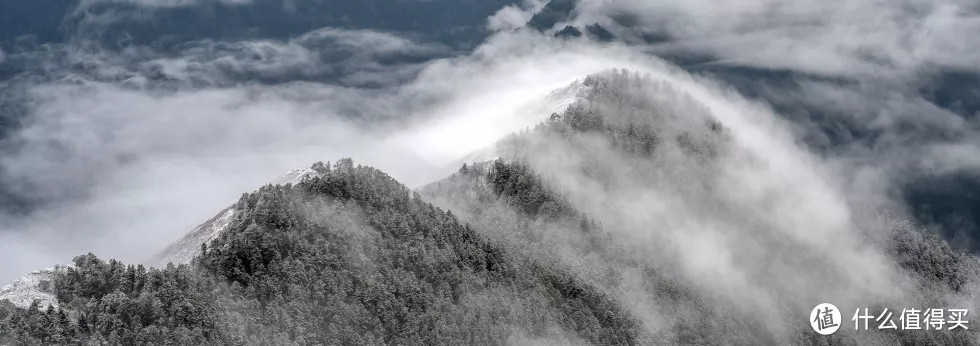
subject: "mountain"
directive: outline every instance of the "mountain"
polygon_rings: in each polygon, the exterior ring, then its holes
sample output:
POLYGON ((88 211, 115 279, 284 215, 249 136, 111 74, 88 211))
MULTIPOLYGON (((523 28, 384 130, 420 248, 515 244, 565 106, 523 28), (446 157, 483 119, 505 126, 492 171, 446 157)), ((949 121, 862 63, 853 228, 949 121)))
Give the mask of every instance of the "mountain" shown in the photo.
MULTIPOLYGON (((200 250, 201 245, 209 243, 229 226, 235 215, 235 208, 228 207, 189 232, 183 237, 143 262, 154 267, 166 267, 169 263, 182 264, 189 264, 194 257, 200 250)), ((15 306, 22 308, 28 308, 34 300, 38 300, 41 306, 53 305, 58 307, 58 302, 52 291, 52 286, 57 268, 49 268, 30 273, 1 288, 0 289, 0 301, 8 300, 15 306)), ((274 184, 296 184, 306 177, 318 174, 311 168, 290 170, 276 179, 274 184)))
POLYGON ((58 270, 53 281, 60 308, 46 313, 29 308, 17 311, 4 323, 5 333, 14 342, 49 342, 56 337, 37 332, 30 322, 38 313, 53 321, 64 310, 81 317, 57 328, 64 331, 57 340, 104 340, 114 344, 184 340, 194 343, 260 343, 264 344, 350 342, 415 344, 422 343, 502 343, 523 338, 554 338, 602 343, 636 343, 637 323, 603 293, 550 265, 512 254, 485 241, 448 212, 435 208, 380 171, 341 160, 335 165, 324 165, 323 177, 310 177, 295 185, 270 185, 245 196, 234 207, 235 219, 197 257, 192 265, 170 266, 160 270, 103 261, 91 255, 77 257, 73 266, 58 270))
POLYGON ((56 298, 53 293, 53 280, 57 268, 49 268, 36 271, 22 277, 7 285, 0 288, 0 301, 7 301, 16 306, 22 308, 28 308, 35 300, 42 306, 46 306, 51 305, 57 307, 58 303, 56 298))
MULTIPOLYGON (((973 308, 980 283, 980 263, 976 256, 951 248, 942 238, 875 210, 866 217, 855 215, 835 241, 826 244, 819 233, 832 234, 825 223, 817 227, 801 226, 808 234, 795 233, 800 224, 773 226, 789 214, 810 218, 823 213, 827 205, 811 210, 794 198, 802 187, 820 184, 800 174, 787 178, 787 190, 770 191, 746 200, 755 191, 736 185, 735 181, 751 182, 771 167, 767 159, 745 147, 707 107, 699 105, 683 91, 624 70, 587 77, 581 83, 580 100, 530 131, 512 135, 497 144, 499 159, 466 165, 447 179, 424 186, 419 192, 425 199, 450 210, 484 236, 507 247, 560 265, 629 306, 642 325, 653 325, 652 338, 668 344, 701 344, 725 340, 734 344, 876 344, 913 343, 940 344, 977 344, 975 332, 945 334, 922 332, 839 331, 831 338, 823 338, 801 323, 816 301, 844 302, 857 291, 861 292, 843 311, 862 306, 885 306, 897 314, 908 307, 936 306, 973 308), (868 261, 884 261, 881 271, 857 276, 833 267, 854 268, 858 265, 842 258, 867 256, 868 261), (878 275, 892 292, 883 295, 868 289, 878 275), (854 243, 873 248, 874 255, 867 255, 868 249, 841 251, 854 243), (707 274, 690 266, 691 262, 704 262, 707 274), (761 213, 749 211, 767 203, 772 209, 761 213), (746 285, 731 284, 746 279, 746 285), (779 308, 761 308, 770 303, 779 308)), ((777 179, 765 184, 778 187, 777 179)))
MULTIPOLYGON (((228 228, 236 215, 236 208, 228 207, 210 219, 195 228, 180 239, 146 261, 146 264, 158 267, 165 267, 168 263, 181 264, 189 264, 200 250, 201 245, 209 243, 228 228)), ((319 172, 311 168, 291 170, 273 182, 278 185, 297 184, 310 176, 318 176, 319 172)))
POLYGON ((857 208, 840 218, 833 204, 810 204, 814 200, 834 200, 832 192, 809 190, 824 183, 822 175, 778 170, 806 158, 754 150, 711 109, 666 82, 624 70, 591 75, 571 85, 579 100, 533 128, 502 139, 492 150, 498 159, 467 164, 448 177, 412 191, 383 172, 345 159, 291 172, 287 178, 246 195, 154 258, 172 263, 158 269, 103 260, 91 254, 76 257, 71 266, 54 268, 48 275, 57 306, 0 304, 0 343, 219 344, 743 344, 977 344, 976 330, 930 331, 842 330, 826 338, 807 327, 809 310, 819 302, 833 301, 845 315, 857 308, 976 308, 980 282, 980 261, 914 226, 874 211, 865 215, 857 208))

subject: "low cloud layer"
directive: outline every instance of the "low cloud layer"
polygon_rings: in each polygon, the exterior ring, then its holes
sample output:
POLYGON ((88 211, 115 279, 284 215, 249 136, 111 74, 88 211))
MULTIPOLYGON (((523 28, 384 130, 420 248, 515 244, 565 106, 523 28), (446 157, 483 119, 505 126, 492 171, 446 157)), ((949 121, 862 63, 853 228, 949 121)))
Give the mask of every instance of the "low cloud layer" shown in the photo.
MULTIPOLYGON (((360 88, 313 81, 228 85, 216 82, 223 76, 208 69, 186 73, 167 73, 165 78, 148 78, 141 69, 112 65, 117 56, 97 61, 91 75, 71 74, 53 81, 17 81, 15 85, 29 102, 29 112, 23 127, 9 137, 2 161, 4 183, 14 194, 37 204, 27 215, 3 214, 4 255, 13 263, 2 274, 7 280, 38 266, 67 262, 72 255, 89 251, 130 261, 139 261, 254 188, 271 181, 287 170, 308 166, 312 162, 350 156, 384 170, 413 187, 445 175, 467 154, 483 149, 502 136, 531 125, 562 107, 563 99, 552 91, 602 67, 590 62, 561 66, 540 66, 530 34, 517 34, 509 39, 502 38, 471 56, 428 62, 409 84, 378 88, 360 88), (505 54, 498 50, 504 44, 527 53, 505 54), (103 78, 114 69, 125 72, 126 78, 103 78), (209 83, 193 83, 198 78, 209 83)), ((241 68, 276 73, 296 68, 295 64, 276 59, 254 60, 238 60, 241 68)), ((371 35, 391 44, 363 46, 357 55, 415 46, 381 34, 354 32, 349 35, 371 35)), ((200 54, 166 60, 179 66, 212 66, 227 58, 220 56, 200 64, 200 54)), ((398 77, 400 64, 377 71, 387 77, 398 77)), ((337 66, 309 59, 307 71, 337 66)), ((334 30, 309 35, 348 35, 334 30)), ((542 42, 560 47, 562 42, 542 42)))
MULTIPOLYGON (((773 105, 781 118, 791 119, 796 137, 821 156, 848 181, 849 189, 868 196, 887 196, 895 202, 891 208, 903 213, 906 208, 919 217, 932 218, 933 206, 922 200, 901 200, 906 191, 952 179, 977 180, 975 157, 980 157, 978 111, 980 50, 965 39, 980 34, 980 8, 973 2, 952 0, 899 2, 890 1, 853 1, 846 4, 815 1, 776 2, 763 0, 720 3, 705 1, 619 1, 615 2, 582 0, 567 20, 556 23, 551 32, 570 24, 582 28, 596 22, 636 49, 667 57, 689 71, 718 78, 737 87, 741 93, 773 105)), ((945 207, 939 214, 952 214, 966 223, 935 223, 931 229, 949 235, 966 232, 953 246, 974 250, 978 216, 957 214, 945 207)), ((967 191, 955 197, 963 203, 976 203, 967 191)))

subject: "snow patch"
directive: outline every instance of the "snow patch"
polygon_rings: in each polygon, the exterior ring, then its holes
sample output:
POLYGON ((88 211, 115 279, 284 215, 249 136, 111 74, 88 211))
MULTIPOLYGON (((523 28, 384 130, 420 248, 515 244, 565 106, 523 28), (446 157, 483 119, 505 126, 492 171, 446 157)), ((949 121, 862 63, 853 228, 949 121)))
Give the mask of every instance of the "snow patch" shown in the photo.
POLYGON ((234 207, 228 207, 211 219, 203 223, 190 232, 182 239, 172 244, 151 259, 148 264, 152 266, 163 267, 169 263, 180 264, 188 264, 201 250, 201 244, 205 244, 209 243, 225 230, 228 228, 236 213, 234 207))
POLYGON ((291 170, 286 173, 278 178, 274 183, 275 184, 283 185, 290 184, 297 184, 307 177, 312 176, 318 176, 319 174, 313 169, 308 167, 308 168, 299 169, 291 170))
POLYGON ((41 308, 45 308, 49 305, 56 307, 58 306, 57 300, 54 294, 54 277, 56 268, 48 268, 33 272, 24 276, 1 288, 0 289, 0 301, 7 300, 16 306, 22 308, 29 308, 34 300, 39 300, 41 308))

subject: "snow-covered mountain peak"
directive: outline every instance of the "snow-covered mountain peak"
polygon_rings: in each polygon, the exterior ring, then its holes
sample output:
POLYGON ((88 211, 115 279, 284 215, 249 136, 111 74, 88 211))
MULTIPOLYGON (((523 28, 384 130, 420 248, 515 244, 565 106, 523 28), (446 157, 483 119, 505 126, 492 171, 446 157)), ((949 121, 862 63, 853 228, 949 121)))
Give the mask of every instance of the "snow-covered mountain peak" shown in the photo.
MULTIPOLYGON (((233 207, 229 206, 210 219, 199 225, 189 232, 182 238, 169 246, 146 262, 149 266, 164 267, 169 263, 180 264, 189 263, 201 250, 201 245, 209 243, 224 231, 229 226, 236 216, 236 211, 233 207)), ((288 171, 274 180, 273 184, 283 185, 290 184, 296 184, 308 177, 320 175, 312 166, 288 171)))
POLYGON ((0 288, 0 301, 8 300, 17 307, 26 308, 30 307, 34 300, 38 300, 41 307, 46 307, 50 305, 57 307, 57 300, 53 291, 53 282, 55 269, 54 267, 36 271, 28 274, 18 279, 7 285, 0 288))

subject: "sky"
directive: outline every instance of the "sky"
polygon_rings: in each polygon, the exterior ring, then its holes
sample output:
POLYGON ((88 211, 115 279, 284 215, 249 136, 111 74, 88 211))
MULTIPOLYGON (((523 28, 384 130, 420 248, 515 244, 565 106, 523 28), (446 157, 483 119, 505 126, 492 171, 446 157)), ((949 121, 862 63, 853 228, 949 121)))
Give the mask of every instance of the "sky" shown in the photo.
MULTIPOLYGON (((574 94, 560 90, 590 74, 623 67, 664 79, 708 106, 754 155, 772 160, 773 182, 806 187, 806 194, 785 204, 800 204, 800 219, 761 219, 788 223, 828 220, 836 233, 853 226, 854 205, 887 210, 909 220, 930 214, 915 203, 938 193, 921 187, 951 179, 969 187, 980 171, 976 78, 980 49, 962 40, 980 34, 980 8, 969 1, 850 1, 845 4, 816 1, 621 1, 581 0, 570 14, 542 32, 524 26, 545 2, 495 3, 495 8, 471 14, 470 23, 452 32, 480 32, 448 38, 431 28, 383 27, 375 21, 319 27, 313 25, 277 30, 274 22, 243 34, 200 30, 135 32, 141 23, 211 10, 278 4, 285 19, 301 2, 91 0, 62 11, 64 20, 47 35, 4 37, 0 44, 0 101, 4 127, 0 149, 0 237, 0 283, 34 270, 70 261, 72 256, 89 252, 130 262, 141 262, 250 191, 293 169, 346 157, 379 168, 413 188, 444 177, 507 134, 530 127, 573 102, 574 94), (613 42, 554 38, 553 33, 567 25, 581 26, 600 23, 618 38, 613 42), (131 36, 106 34, 121 26, 133 31, 131 36), (928 196, 909 202, 909 193, 928 196)), ((969 213, 952 223, 937 218, 920 220, 970 250, 978 229, 969 213)), ((761 185, 751 203, 786 188, 761 185)), ((978 198, 955 187, 951 193, 970 203, 978 198)), ((725 171, 736 179, 753 170, 725 171)))

